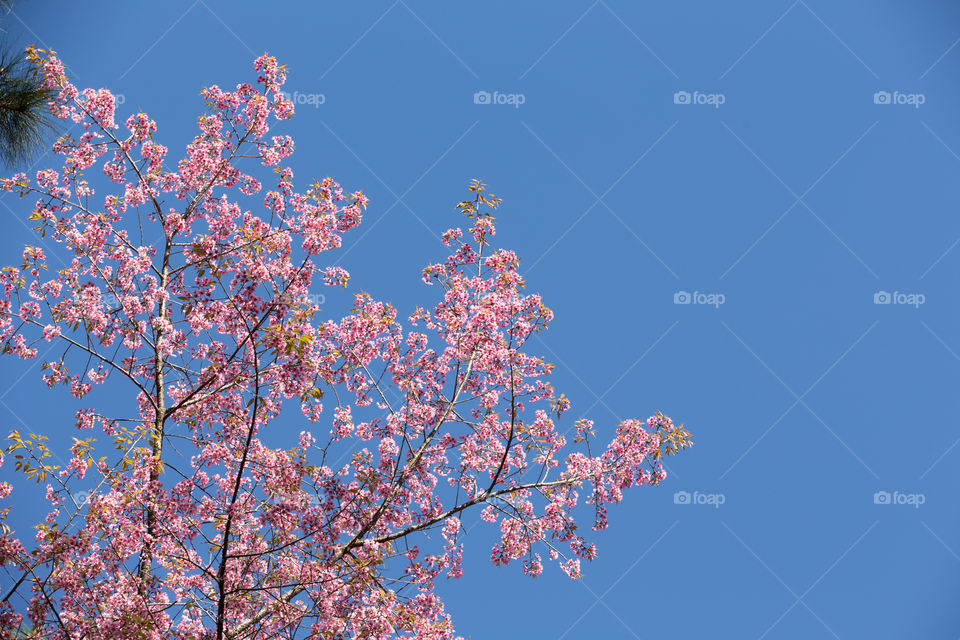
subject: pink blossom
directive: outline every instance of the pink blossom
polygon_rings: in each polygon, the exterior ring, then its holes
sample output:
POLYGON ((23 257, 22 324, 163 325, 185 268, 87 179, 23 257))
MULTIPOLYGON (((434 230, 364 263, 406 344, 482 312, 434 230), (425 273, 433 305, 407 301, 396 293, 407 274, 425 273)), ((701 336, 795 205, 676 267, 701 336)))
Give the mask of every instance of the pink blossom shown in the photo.
MULTIPOLYGON (((51 114, 77 123, 78 137, 55 141, 56 166, 0 181, 0 188, 27 196, 21 203, 69 264, 48 270, 43 249, 27 246, 0 275, 0 330, 6 355, 33 359, 42 340, 56 345, 39 368, 48 387, 66 390, 79 435, 66 445, 20 431, 8 442, 21 468, 10 473, 20 483, 25 460, 47 487, 48 510, 28 547, 0 528, 0 567, 16 578, 19 609, 0 604, 0 632, 7 636, 26 616, 39 638, 214 638, 218 627, 244 638, 283 637, 307 628, 314 637, 457 638, 436 581, 464 576, 465 514, 474 510, 498 535, 489 557, 497 565, 516 563, 533 578, 554 562, 573 579, 599 552, 590 532, 608 527, 607 509, 633 488, 665 480, 661 457, 690 445, 689 432, 662 414, 613 426, 568 418, 569 401, 550 384, 551 365, 538 355, 533 335, 547 329, 554 314, 521 278, 517 253, 491 246, 497 230, 489 210, 499 205, 478 181, 469 187, 475 200, 460 204, 469 226, 442 234, 449 255, 433 255, 421 278, 432 286, 433 302, 409 312, 355 290, 351 311, 333 319, 306 298, 320 284, 348 287, 349 276, 333 253, 362 221, 368 198, 326 176, 299 187, 288 161, 295 148, 291 137, 269 134, 274 121, 292 116, 293 106, 282 91, 287 69, 268 54, 255 59, 256 83, 202 89, 205 110, 181 158, 169 158, 156 123, 142 112, 129 116, 118 133, 115 98, 107 89, 77 89, 54 54, 30 50, 53 96, 51 114), (86 171, 105 173, 108 192, 94 202, 86 171)), ((0 501, 11 497, 13 483, 0 483, 0 501)))

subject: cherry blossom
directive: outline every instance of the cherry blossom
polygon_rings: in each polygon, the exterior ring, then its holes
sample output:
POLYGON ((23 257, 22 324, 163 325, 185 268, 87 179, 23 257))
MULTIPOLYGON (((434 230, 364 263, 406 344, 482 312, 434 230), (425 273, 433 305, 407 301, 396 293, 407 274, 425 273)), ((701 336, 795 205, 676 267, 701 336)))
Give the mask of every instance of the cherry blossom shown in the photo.
MULTIPOLYGON (((327 258, 362 221, 368 198, 325 177, 299 191, 286 161, 295 149, 291 137, 270 135, 271 125, 294 114, 281 89, 287 70, 268 54, 255 59, 256 83, 202 90, 207 110, 197 121, 197 133, 177 161, 157 139, 161 130, 145 112, 121 117, 110 90, 74 87, 55 53, 32 49, 29 55, 56 93, 49 110, 77 126, 54 143, 58 166, 1 180, 0 188, 19 195, 45 246, 27 246, 16 263, 0 270, 0 337, 5 355, 27 360, 42 357, 42 380, 55 392, 62 388, 84 404, 74 407, 77 432, 70 446, 54 445, 42 435, 13 431, 0 461, 45 485, 49 514, 32 535, 0 529, 0 566, 15 579, 0 603, 0 631, 31 630, 40 638, 296 638, 455 638, 458 632, 434 585, 462 575, 468 520, 498 533, 489 557, 496 564, 517 564, 531 578, 555 571, 577 579, 599 550, 583 531, 607 528, 607 510, 630 488, 664 481, 662 457, 691 445, 689 432, 661 414, 608 427, 566 417, 573 404, 548 382, 552 366, 525 347, 554 317, 539 295, 526 291, 517 253, 492 246, 498 200, 478 181, 458 208, 467 226, 443 233, 448 257, 433 256, 421 275, 435 303, 404 314, 386 302, 357 293, 352 311, 341 319, 326 318, 311 293, 324 286, 348 287, 349 274, 327 258), (96 406, 105 391, 128 413, 116 415, 96 406), (52 463, 51 447, 70 460, 63 468, 52 463), (588 504, 592 517, 581 523, 581 504, 588 504), (601 447, 596 432, 612 434, 601 447), (62 268, 51 255, 68 256, 62 268)), ((18 487, 2 483, 0 500, 9 500, 18 487)))

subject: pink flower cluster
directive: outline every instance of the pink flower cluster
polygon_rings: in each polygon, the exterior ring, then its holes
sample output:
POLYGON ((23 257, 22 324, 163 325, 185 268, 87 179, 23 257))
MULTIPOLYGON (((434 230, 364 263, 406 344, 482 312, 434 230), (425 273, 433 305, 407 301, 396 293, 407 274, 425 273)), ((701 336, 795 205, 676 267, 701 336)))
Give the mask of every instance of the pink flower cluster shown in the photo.
MULTIPOLYGON (((660 457, 689 444, 689 434, 664 416, 622 422, 598 456, 591 453, 593 422, 560 423, 572 404, 547 381, 552 366, 525 348, 554 317, 539 295, 525 292, 516 253, 492 247, 495 223, 488 213, 472 215, 470 227, 443 233, 450 255, 422 272, 439 299, 403 319, 391 305, 357 293, 353 310, 340 320, 324 318, 308 298, 312 285, 347 286, 349 274, 321 255, 342 245, 342 235, 360 224, 368 198, 325 178, 298 192, 291 167, 282 165, 295 149, 289 136, 268 136, 271 122, 293 114, 281 90, 287 71, 269 55, 256 59, 257 85, 203 89, 208 109, 179 161, 171 167, 155 122, 142 112, 129 116, 120 138, 115 100, 108 90, 79 90, 70 83, 58 58, 32 53, 56 92, 51 112, 81 124, 80 138, 62 137, 54 147, 62 166, 4 180, 0 186, 32 196, 32 220, 70 259, 65 269, 48 270, 45 251, 27 246, 19 264, 0 270, 0 339, 5 353, 29 360, 43 341, 64 346, 43 367, 43 381, 89 403, 128 407, 124 415, 86 408, 75 411, 77 429, 104 434, 108 447, 95 451, 95 440, 75 440, 62 470, 34 440, 15 445, 28 471, 49 479, 50 513, 29 550, 8 530, 0 530, 0 566, 23 577, 11 602, 0 606, 0 630, 6 634, 28 620, 43 637, 177 638, 183 640, 293 636, 307 628, 311 638, 454 638, 456 631, 435 589, 436 579, 463 576, 463 511, 475 508, 500 534, 490 558, 496 565, 520 561, 527 576, 542 575, 546 558, 574 579, 598 550, 580 531, 578 504, 592 505, 594 530, 607 527, 606 508, 630 488, 664 480, 660 457), (275 188, 265 193, 248 165, 275 167, 275 188), (304 420, 318 424, 322 439, 302 430, 304 420), (90 178, 84 172, 100 162, 104 177, 90 178), (103 403, 105 392, 132 402, 103 403), (97 201, 92 184, 108 192, 97 201)), ((475 182, 473 214, 488 202, 475 182)), ((12 486, 3 483, 0 499, 9 498, 12 486)))

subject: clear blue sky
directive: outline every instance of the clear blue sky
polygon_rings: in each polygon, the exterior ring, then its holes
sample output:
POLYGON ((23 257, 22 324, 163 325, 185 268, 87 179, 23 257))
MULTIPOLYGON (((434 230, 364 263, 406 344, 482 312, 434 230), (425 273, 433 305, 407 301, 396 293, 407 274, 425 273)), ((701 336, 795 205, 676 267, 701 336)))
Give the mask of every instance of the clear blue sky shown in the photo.
MULTIPOLYGON (((340 263, 353 273, 352 285, 409 310, 434 299, 418 278, 421 267, 445 254, 435 235, 459 223, 453 208, 471 178, 483 178, 504 201, 497 239, 521 255, 528 286, 543 293, 557 320, 535 349, 557 364, 556 386, 608 433, 619 419, 664 410, 695 433, 696 448, 669 462, 671 475, 662 487, 633 492, 611 515, 611 530, 596 537, 601 551, 581 582, 570 582, 554 566, 532 584, 515 569, 489 566, 490 537, 483 527, 472 529, 464 579, 442 586, 460 633, 476 638, 956 638, 960 633, 960 481, 958 272, 960 268, 960 6, 946 1, 829 2, 824 0, 716 2, 412 2, 282 3, 173 0, 162 3, 76 3, 27 0, 4 24, 15 41, 56 48, 82 86, 107 86, 125 97, 121 113, 145 108, 159 123, 158 138, 177 153, 193 133, 203 85, 249 81, 253 56, 268 50, 290 66, 288 89, 300 96, 295 120, 279 129, 298 141, 293 166, 299 182, 329 175, 372 198, 363 226, 348 238, 340 263), (679 292, 689 292, 691 304, 674 304, 679 292), (890 304, 874 304, 877 292, 888 292, 890 304)), ((43 390, 36 370, 17 383, 24 370, 3 362, 0 422, 66 435, 75 406, 43 390)), ((4 263, 30 238, 23 202, 2 198, 4 263)), ((345 298, 327 296, 330 311, 342 308, 345 298)))

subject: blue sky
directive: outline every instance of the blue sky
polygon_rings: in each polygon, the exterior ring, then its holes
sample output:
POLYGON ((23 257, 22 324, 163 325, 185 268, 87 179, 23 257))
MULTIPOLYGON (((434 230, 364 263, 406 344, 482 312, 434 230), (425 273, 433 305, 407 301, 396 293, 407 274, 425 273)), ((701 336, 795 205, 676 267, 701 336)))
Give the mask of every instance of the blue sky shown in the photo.
MULTIPOLYGON (((477 638, 956 638, 960 633, 960 516, 958 512, 960 313, 956 290, 960 268, 960 6, 944 1, 826 2, 822 0, 652 3, 618 0, 470 5, 438 2, 278 3, 247 2, 81 3, 27 1, 3 24, 14 41, 57 49, 81 86, 107 86, 124 97, 121 114, 144 108, 159 122, 158 138, 175 153, 192 137, 203 85, 250 81, 253 57, 267 50, 288 65, 298 116, 276 130, 296 137, 293 167, 299 183, 328 175, 372 198, 365 220, 337 258, 353 275, 351 286, 409 310, 436 294, 419 283, 420 268, 444 255, 437 235, 460 222, 453 207, 476 176, 503 198, 497 240, 520 254, 529 289, 541 292, 557 319, 533 348, 557 365, 555 384, 608 434, 619 419, 664 411, 693 431, 697 446, 670 462, 671 475, 660 488, 634 491, 611 515, 611 529, 596 537, 601 554, 578 583, 567 580, 554 566, 532 584, 516 569, 489 565, 490 533, 477 526, 468 545, 465 579, 442 586, 460 633, 477 638)), ((45 393, 36 370, 27 375, 11 361, 3 363, 2 425, 65 434, 76 406, 45 393)), ((4 263, 31 239, 22 202, 2 198, 4 263)), ((331 314, 343 308, 348 298, 327 292, 331 314)))

